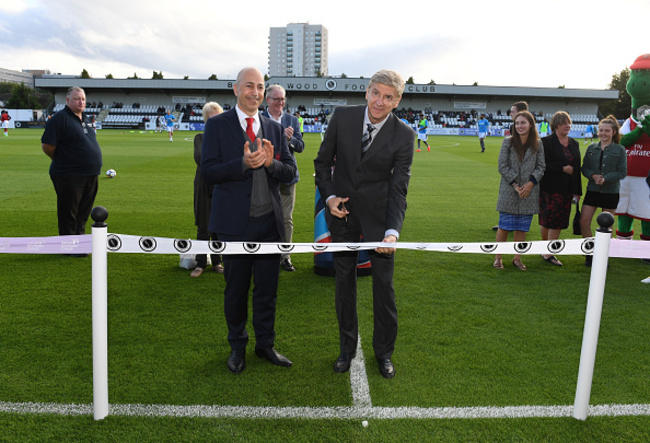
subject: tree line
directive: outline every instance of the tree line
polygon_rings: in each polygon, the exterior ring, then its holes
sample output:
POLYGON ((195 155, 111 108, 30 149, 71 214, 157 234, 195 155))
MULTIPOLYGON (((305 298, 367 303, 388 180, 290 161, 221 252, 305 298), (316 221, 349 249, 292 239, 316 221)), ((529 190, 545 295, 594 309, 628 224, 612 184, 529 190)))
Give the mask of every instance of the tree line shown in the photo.
MULTIPOLYGON (((51 103, 53 99, 52 95, 48 92, 36 90, 24 85, 24 83, 18 84, 6 82, 0 82, 0 101, 4 102, 4 107, 11 109, 43 109, 48 107, 51 103)), ((630 71, 627 67, 619 73, 614 74, 610 83, 607 89, 612 90, 617 90, 620 92, 618 100, 610 100, 599 105, 599 114, 603 117, 609 115, 613 115, 620 120, 629 117, 631 109, 631 98, 625 89, 630 76, 630 71)), ((152 79, 163 79, 163 71, 153 71, 152 79)), ((92 78, 86 69, 82 69, 81 78, 92 78)), ((213 74, 207 80, 218 80, 217 75, 213 74)), ((128 77, 128 79, 140 79, 135 72, 132 77, 128 77)), ((412 76, 408 79, 407 83, 411 84, 415 83, 412 76)), ((104 77, 109 80, 114 78, 112 74, 108 74, 104 77)), ((436 84, 432 79, 428 84, 436 84)), ((187 79, 190 77, 186 76, 183 78, 187 79)), ((478 85, 477 81, 474 85, 478 85)))

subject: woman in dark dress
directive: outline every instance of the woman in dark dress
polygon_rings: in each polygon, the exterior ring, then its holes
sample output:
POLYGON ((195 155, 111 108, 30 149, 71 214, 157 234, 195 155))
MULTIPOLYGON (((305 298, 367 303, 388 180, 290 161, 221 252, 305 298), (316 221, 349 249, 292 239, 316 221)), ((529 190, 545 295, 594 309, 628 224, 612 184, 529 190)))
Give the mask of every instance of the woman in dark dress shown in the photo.
MULTIPOLYGON (((210 186, 201 179, 200 168, 201 152, 203 133, 198 133, 194 139, 194 157, 197 167, 194 182, 194 205, 195 223, 197 227, 197 240, 217 240, 216 235, 208 232, 208 226, 211 209, 212 191, 214 185, 210 186)), ((202 112, 204 123, 210 118, 223 112, 222 106, 215 102, 208 102, 202 107, 202 112)), ((191 273, 191 277, 199 277, 204 271, 207 266, 207 254, 199 254, 196 256, 197 266, 191 273)), ((223 274, 224 270, 222 265, 220 256, 215 254, 211 254, 211 260, 214 271, 223 274)))
MULTIPOLYGON (((572 122, 569 114, 563 111, 558 111, 553 116, 550 123, 552 134, 542 139, 546 165, 546 170, 540 184, 540 206, 539 221, 542 240, 551 240, 558 239, 562 230, 568 228, 570 219, 571 203, 574 198, 579 201, 582 191, 580 168, 581 160, 578 142, 569 137, 572 122)), ((564 265, 553 255, 542 255, 546 261, 556 266, 564 265)))

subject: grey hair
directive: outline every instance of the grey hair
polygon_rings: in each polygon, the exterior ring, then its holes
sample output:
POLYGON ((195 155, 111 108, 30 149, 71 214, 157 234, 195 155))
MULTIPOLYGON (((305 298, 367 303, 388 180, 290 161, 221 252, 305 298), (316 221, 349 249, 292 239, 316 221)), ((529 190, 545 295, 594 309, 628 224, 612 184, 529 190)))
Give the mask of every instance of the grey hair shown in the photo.
POLYGON ((269 86, 268 87, 266 91, 266 97, 268 97, 269 93, 275 90, 279 90, 281 91, 283 96, 286 96, 286 91, 284 87, 278 84, 273 84, 269 86))
POLYGON ((373 75, 371 79, 369 85, 369 89, 373 84, 378 83, 392 87, 396 90, 398 97, 401 97, 405 87, 405 82, 402 76, 398 72, 390 70, 380 70, 373 75))
POLYGON ((74 92, 82 92, 85 96, 85 92, 81 87, 75 86, 71 86, 67 91, 66 97, 68 97, 69 98, 72 94, 74 92))

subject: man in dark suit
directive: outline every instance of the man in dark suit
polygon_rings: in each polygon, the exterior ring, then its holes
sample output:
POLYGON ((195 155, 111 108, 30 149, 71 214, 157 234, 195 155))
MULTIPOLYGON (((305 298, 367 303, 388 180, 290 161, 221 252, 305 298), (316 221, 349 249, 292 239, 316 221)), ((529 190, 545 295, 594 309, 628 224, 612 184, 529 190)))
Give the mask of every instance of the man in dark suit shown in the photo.
MULTIPOLYGON (((336 108, 315 161, 316 183, 328 209, 326 217, 333 242, 358 242, 362 236, 367 241, 393 243, 399 238, 406 210, 406 199, 414 148, 415 132, 391 113, 399 104, 404 87, 404 81, 398 72, 383 70, 373 75, 366 92, 367 106, 344 106, 336 108)), ((389 245, 372 251, 374 331, 373 347, 381 375, 389 379, 395 375, 395 368, 391 359, 397 334, 397 314, 393 278, 395 248, 389 245)), ((334 365, 335 372, 347 372, 355 355, 358 341, 358 327, 356 297, 356 276, 357 252, 334 253, 334 264, 336 276, 336 293, 335 300, 340 336, 340 354, 334 365)))
MULTIPOLYGON (((209 231, 217 234, 219 239, 226 242, 241 241, 249 243, 282 241, 284 234, 283 216, 279 190, 280 183, 291 181, 296 171, 296 165, 289 152, 282 126, 257 112, 264 98, 265 85, 262 73, 254 68, 244 68, 238 75, 233 88, 238 101, 234 109, 211 118, 206 122, 202 147, 201 173, 207 183, 216 185, 213 192, 209 231)), ((254 285, 252 297, 253 309, 253 324, 256 340, 255 354, 277 365, 290 367, 293 363, 274 349, 275 333, 274 329, 280 255, 223 255, 225 283, 224 307, 231 353, 226 365, 234 373, 239 373, 245 369, 245 350, 248 340, 247 330, 248 294, 252 276, 254 285)))
MULTIPOLYGON (((297 117, 283 111, 286 101, 286 91, 281 85, 273 84, 268 87, 266 91, 266 100, 269 107, 261 114, 278 122, 283 126, 290 152, 295 162, 295 157, 294 153, 299 153, 303 152, 305 146, 300 129, 300 124, 297 117)), ((296 167, 296 173, 294 178, 289 182, 280 184, 280 193, 284 217, 285 235, 285 242, 289 243, 292 242, 293 227, 293 220, 292 216, 295 205, 295 200, 296 184, 299 180, 299 173, 296 167)), ((281 267, 286 271, 291 272, 295 271, 289 253, 283 253, 281 257, 281 267)))

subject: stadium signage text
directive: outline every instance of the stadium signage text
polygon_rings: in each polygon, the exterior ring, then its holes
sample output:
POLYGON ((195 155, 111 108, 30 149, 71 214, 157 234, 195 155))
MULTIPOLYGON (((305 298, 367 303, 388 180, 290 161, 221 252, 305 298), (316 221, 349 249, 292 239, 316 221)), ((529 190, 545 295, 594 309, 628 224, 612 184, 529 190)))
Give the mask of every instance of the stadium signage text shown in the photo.
POLYGON ((172 98, 172 102, 175 103, 196 103, 205 104, 207 100, 205 96, 173 96, 172 98))
POLYGON ((431 85, 406 85, 405 90, 405 92, 410 92, 427 93, 431 93, 435 92, 435 86, 431 85))

